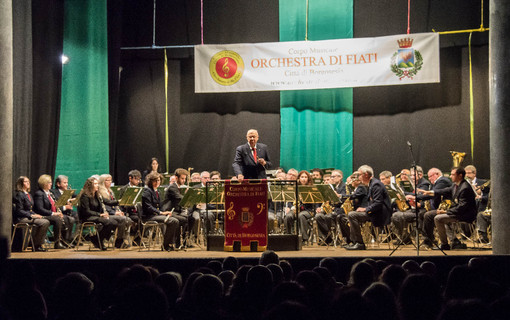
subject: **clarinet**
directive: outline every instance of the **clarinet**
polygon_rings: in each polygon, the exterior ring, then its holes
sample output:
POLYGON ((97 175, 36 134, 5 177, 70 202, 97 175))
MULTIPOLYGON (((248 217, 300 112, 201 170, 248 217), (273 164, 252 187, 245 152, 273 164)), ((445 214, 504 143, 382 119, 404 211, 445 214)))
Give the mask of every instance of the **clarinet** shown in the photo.
POLYGON ((99 192, 98 195, 102 208, 103 212, 104 213, 108 213, 106 209, 106 207, 104 203, 103 198, 99 192))

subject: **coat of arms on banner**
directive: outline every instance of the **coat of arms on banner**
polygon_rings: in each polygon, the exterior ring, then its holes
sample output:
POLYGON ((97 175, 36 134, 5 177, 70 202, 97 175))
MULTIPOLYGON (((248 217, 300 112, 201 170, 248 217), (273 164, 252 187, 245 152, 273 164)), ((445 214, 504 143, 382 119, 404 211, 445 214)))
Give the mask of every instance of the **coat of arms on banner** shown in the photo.
POLYGON ((414 39, 410 38, 404 38, 397 41, 399 47, 398 51, 394 53, 391 59, 391 71, 401 80, 406 77, 412 79, 418 72, 422 68, 423 64, 423 59, 421 53, 417 50, 413 49, 412 46, 414 39))
POLYGON ((242 76, 244 69, 244 64, 243 60, 239 54, 233 51, 229 50, 225 50, 217 53, 211 58, 209 65, 209 71, 211 76, 214 81, 221 85, 228 86, 232 85, 239 81, 242 76))

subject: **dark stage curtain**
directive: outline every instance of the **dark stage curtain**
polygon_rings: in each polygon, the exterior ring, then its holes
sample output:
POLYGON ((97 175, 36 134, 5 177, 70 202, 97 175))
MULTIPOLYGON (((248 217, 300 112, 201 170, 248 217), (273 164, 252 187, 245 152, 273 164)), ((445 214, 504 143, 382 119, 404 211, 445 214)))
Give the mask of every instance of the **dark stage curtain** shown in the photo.
POLYGON ((46 1, 13 1, 15 51, 14 60, 15 65, 14 90, 14 153, 13 178, 23 175, 29 176, 32 182, 32 188, 35 189, 37 179, 40 175, 45 173, 53 175, 55 171, 60 103, 61 66, 63 18, 63 0, 50 0, 46 1))

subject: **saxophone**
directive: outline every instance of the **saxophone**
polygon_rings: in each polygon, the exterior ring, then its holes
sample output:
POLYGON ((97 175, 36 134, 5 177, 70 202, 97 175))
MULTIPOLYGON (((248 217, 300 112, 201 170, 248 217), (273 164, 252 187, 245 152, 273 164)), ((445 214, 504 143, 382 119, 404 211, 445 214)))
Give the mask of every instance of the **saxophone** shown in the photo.
POLYGON ((395 200, 395 202, 399 210, 399 211, 404 212, 408 210, 409 209, 409 205, 407 203, 405 199, 405 194, 404 192, 400 186, 401 179, 399 173, 396 177, 395 181, 395 185, 397 193, 397 197, 395 200), (403 199, 400 197, 404 196, 403 199))
POLYGON ((452 201, 447 199, 443 199, 445 200, 442 200, 438 207, 438 210, 442 210, 446 211, 451 208, 452 202, 452 201))
MULTIPOLYGON (((486 209, 481 213, 486 216, 491 216, 492 211, 491 206, 491 194, 492 190, 489 191, 487 206, 486 209)), ((490 183, 490 180, 489 181, 490 183)))
MULTIPOLYGON (((349 212, 354 211, 352 200, 348 197, 341 206, 341 207, 346 215, 348 215, 349 212)), ((346 189, 346 195, 349 196, 350 196, 350 191, 348 186, 347 183, 345 187, 346 189)))

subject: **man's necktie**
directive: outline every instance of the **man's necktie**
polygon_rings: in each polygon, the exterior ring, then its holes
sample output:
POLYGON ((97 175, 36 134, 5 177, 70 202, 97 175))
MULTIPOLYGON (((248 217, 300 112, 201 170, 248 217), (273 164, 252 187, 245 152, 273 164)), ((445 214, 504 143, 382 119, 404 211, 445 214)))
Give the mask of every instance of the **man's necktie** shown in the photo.
POLYGON ((48 198, 51 204, 51 210, 52 212, 56 212, 57 211, 55 205, 55 203, 53 199, 50 194, 48 194, 48 198))
POLYGON ((254 147, 252 148, 253 152, 253 156, 256 163, 257 163, 257 155, 256 148, 254 147))

